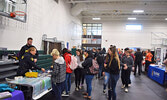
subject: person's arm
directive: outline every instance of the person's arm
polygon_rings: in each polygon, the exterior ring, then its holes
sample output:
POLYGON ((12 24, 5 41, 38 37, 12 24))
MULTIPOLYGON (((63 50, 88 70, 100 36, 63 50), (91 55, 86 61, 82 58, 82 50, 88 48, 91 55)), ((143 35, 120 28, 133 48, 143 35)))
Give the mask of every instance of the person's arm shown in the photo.
POLYGON ((130 60, 130 64, 127 66, 130 68, 134 67, 133 66, 133 58, 128 59, 130 60))
POLYGON ((120 65, 124 67, 124 58, 126 57, 122 57, 122 59, 120 59, 120 65))
POLYGON ((53 69, 52 74, 53 76, 57 76, 59 73, 60 69, 60 65, 56 63, 53 65, 53 69))
POLYGON ((34 67, 36 69, 41 70, 41 68, 37 66, 33 59, 29 57, 26 58, 28 59, 26 59, 30 66, 34 67))
POLYGON ((88 65, 88 61, 86 59, 82 64, 82 65, 85 69, 88 65))
POLYGON ((89 58, 85 60, 82 64, 83 67, 85 68, 90 67, 90 66, 92 63, 92 59, 89 58))
POLYGON ((19 59, 22 59, 20 58, 24 55, 25 51, 24 45, 19 52, 19 59))

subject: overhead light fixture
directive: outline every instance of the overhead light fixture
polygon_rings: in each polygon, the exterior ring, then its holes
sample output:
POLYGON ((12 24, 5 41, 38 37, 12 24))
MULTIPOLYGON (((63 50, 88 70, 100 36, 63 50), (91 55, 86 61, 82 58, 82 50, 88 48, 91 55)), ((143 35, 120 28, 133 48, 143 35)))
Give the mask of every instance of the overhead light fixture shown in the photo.
POLYGON ((92 20, 101 20, 101 18, 97 17, 96 18, 92 18, 92 20))
POLYGON ((143 10, 133 10, 133 13, 143 13, 145 11, 143 10))
POLYGON ((164 19, 167 20, 167 18, 164 19))
POLYGON ((136 20, 136 18, 128 18, 128 20, 136 20))

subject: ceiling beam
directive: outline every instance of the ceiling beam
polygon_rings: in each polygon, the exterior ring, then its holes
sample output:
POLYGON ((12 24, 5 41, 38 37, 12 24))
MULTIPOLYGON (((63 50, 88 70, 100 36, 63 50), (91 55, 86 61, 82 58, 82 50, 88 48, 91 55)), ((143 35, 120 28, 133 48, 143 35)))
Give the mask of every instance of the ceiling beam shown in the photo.
POLYGON ((84 3, 80 4, 76 4, 71 10, 72 15, 75 16, 79 15, 81 12, 86 11, 98 11, 96 12, 100 11, 99 12, 107 10, 109 11, 109 10, 113 11, 114 10, 125 11, 123 10, 127 11, 125 10, 130 11, 132 11, 136 9, 141 9, 146 11, 159 12, 166 12, 167 8, 167 5, 165 4, 150 4, 146 5, 140 4, 136 5, 130 4, 122 4, 124 3, 120 4, 121 3, 115 4, 112 3, 108 4, 97 4, 99 5, 92 3, 94 4, 87 4, 84 3))
POLYGON ((96 3, 109 2, 152 2, 156 1, 159 2, 163 2, 167 0, 66 0, 67 3, 96 3))

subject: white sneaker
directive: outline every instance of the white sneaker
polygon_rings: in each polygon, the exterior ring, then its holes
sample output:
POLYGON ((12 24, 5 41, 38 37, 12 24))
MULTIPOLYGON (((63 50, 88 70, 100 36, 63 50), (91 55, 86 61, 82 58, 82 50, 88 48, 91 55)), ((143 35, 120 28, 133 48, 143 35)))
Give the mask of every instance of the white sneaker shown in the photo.
POLYGON ((106 94, 106 90, 103 90, 103 93, 106 94))
POLYGON ((131 87, 131 84, 128 84, 128 87, 131 87))
POLYGON ((124 85, 120 88, 124 89, 125 87, 125 85, 124 85))
POLYGON ((62 94, 62 96, 67 97, 70 95, 68 94, 62 94))
POLYGON ((80 87, 79 85, 79 89, 82 89, 81 85, 80 87))
POLYGON ((125 88, 125 92, 128 93, 128 88, 125 88))
POLYGON ((75 90, 78 91, 80 90, 76 87, 75 90))

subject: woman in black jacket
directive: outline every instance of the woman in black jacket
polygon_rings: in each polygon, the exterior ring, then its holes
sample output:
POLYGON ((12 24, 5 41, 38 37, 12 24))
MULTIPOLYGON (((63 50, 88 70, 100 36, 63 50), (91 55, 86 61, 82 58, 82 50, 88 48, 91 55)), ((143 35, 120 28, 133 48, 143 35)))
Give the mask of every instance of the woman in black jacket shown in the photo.
POLYGON ((120 66, 120 62, 118 54, 115 46, 114 46, 108 49, 108 56, 106 58, 106 64, 104 64, 104 68, 105 67, 109 69, 110 77, 109 86, 110 84, 110 89, 108 91, 109 99, 107 100, 111 100, 111 96, 112 98, 112 100, 116 100, 116 90, 115 90, 117 82, 119 78, 120 66))
POLYGON ((19 67, 17 71, 17 75, 20 76, 25 76, 25 73, 28 72, 30 71, 28 70, 37 70, 37 69, 42 71, 45 72, 45 69, 43 68, 38 67, 35 62, 33 56, 34 58, 34 56, 36 53, 36 48, 34 47, 30 47, 32 48, 29 48, 27 53, 24 54, 21 58, 19 63, 19 67))
POLYGON ((87 92, 86 93, 82 93, 85 95, 87 96, 84 96, 84 98, 91 99, 92 84, 92 80, 94 76, 93 73, 92 75, 89 69, 90 66, 91 68, 92 64, 93 56, 91 51, 87 51, 85 56, 86 56, 85 60, 82 64, 82 65, 84 68, 85 72, 85 76, 87 88, 87 92))

